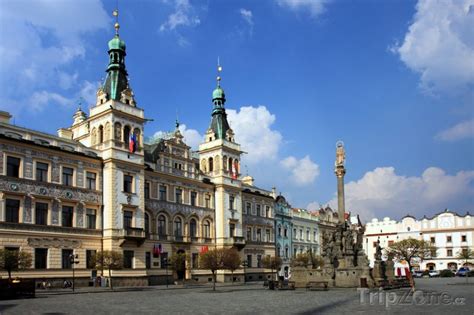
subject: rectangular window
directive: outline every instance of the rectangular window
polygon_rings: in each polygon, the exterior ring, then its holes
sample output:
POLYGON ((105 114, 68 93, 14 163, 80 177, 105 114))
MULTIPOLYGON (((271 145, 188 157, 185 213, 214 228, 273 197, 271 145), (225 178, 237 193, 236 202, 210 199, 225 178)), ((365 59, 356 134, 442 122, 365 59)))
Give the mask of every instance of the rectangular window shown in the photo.
POLYGON ((19 217, 20 201, 15 199, 6 199, 6 214, 5 221, 8 222, 15 223, 19 223, 19 217))
POLYGON ((373 242, 373 247, 376 248, 377 246, 377 241, 373 242))
POLYGON ((198 269, 199 267, 199 254, 197 253, 192 253, 192 268, 194 269, 198 269))
POLYGON ((86 209, 86 225, 88 229, 96 229, 96 210, 94 209, 86 209))
POLYGON ((430 237, 430 242, 433 244, 435 244, 435 237, 430 237))
POLYGON ((133 267, 134 251, 126 250, 124 250, 123 253, 123 268, 126 269, 132 269, 133 267))
POLYGON ((42 225, 47 225, 48 208, 48 204, 47 203, 43 203, 37 202, 35 205, 35 224, 42 225))
POLYGON ((73 258, 73 250, 71 249, 62 249, 62 269, 71 269, 72 267, 71 261, 73 258))
POLYGON ((90 172, 86 172, 86 187, 87 189, 96 190, 96 173, 90 172))
POLYGON ((250 227, 247 227, 247 240, 251 241, 252 231, 250 227))
POLYGON ((278 230, 278 236, 281 237, 281 226, 278 226, 277 232, 278 230))
POLYGON ((452 242, 452 236, 447 236, 447 242, 450 243, 452 242))
POLYGON ((133 176, 128 175, 124 175, 123 191, 127 193, 132 193, 132 190, 133 176))
POLYGON ((230 210, 234 210, 234 196, 229 196, 229 208, 230 210))
POLYGON ((300 232, 300 240, 303 240, 303 231, 301 228, 299 232, 300 232))
POLYGON ((209 195, 206 195, 205 202, 205 206, 206 208, 210 208, 210 204, 211 198, 209 195))
POLYGON ((270 216, 270 208, 271 207, 267 206, 265 208, 265 215, 268 219, 270 216))
POLYGON ((388 242, 388 246, 395 244, 394 243, 394 241, 393 240, 389 240, 388 242))
POLYGON ((468 248, 462 248, 462 253, 463 255, 467 255, 468 251, 468 248))
POLYGON ((257 231, 256 235, 257 237, 257 241, 260 242, 262 241, 262 232, 260 228, 258 228, 257 231))
POLYGON ((447 257, 452 257, 453 255, 453 250, 451 249, 447 249, 447 257))
POLYGON ((288 230, 285 226, 284 231, 284 237, 286 238, 288 235, 287 236, 288 232, 288 230))
POLYGON ((467 236, 466 235, 462 235, 461 237, 461 241, 464 242, 468 241, 467 240, 467 236))
POLYGON ((19 178, 20 170, 20 165, 21 159, 19 158, 7 156, 7 176, 19 178))
POLYGON ((315 230, 313 233, 313 241, 316 242, 317 242, 317 233, 315 230))
POLYGON ((163 201, 166 201, 167 199, 167 187, 163 185, 160 185, 159 188, 159 199, 163 201))
POLYGON ((182 204, 182 189, 176 188, 175 191, 175 202, 180 204, 181 202, 182 204))
POLYGON ((306 237, 307 241, 310 241, 310 232, 308 229, 306 232, 306 237))
POLYGON ((62 226, 65 227, 72 227, 73 225, 73 207, 71 206, 63 206, 62 209, 62 226))
POLYGON ((246 205, 246 214, 251 214, 251 203, 247 202, 246 205))
POLYGON ((296 239, 297 235, 297 229, 295 229, 297 228, 293 229, 293 238, 296 239))
POLYGON ((252 255, 247 255, 247 267, 251 268, 252 266, 252 255))
POLYGON ((257 268, 262 268, 262 255, 257 255, 257 268))
POLYGON ((160 254, 160 265, 162 269, 163 269, 167 268, 168 258, 168 253, 165 252, 160 254))
POLYGON ((48 249, 46 248, 35 248, 35 269, 46 269, 47 267, 47 259, 48 249))
POLYGON ((130 228, 132 227, 133 213, 132 211, 124 211, 123 214, 123 228, 125 229, 130 228))
POLYGON ((192 206, 196 206, 197 193, 193 191, 192 190, 190 197, 191 195, 191 204, 192 206))
POLYGON ((67 167, 63 167, 62 180, 62 184, 68 186, 73 186, 73 179, 74 169, 67 167))
POLYGON ((230 237, 234 237, 235 231, 235 224, 231 223, 229 226, 230 230, 229 233, 230 231, 230 237))
POLYGON ((95 264, 96 250, 86 250, 86 268, 89 269, 95 269, 95 264))
POLYGON ((149 182, 145 182, 145 191, 144 189, 145 198, 149 199, 150 197, 150 184, 149 182))
POLYGON ((47 163, 37 162, 36 165, 36 180, 42 182, 47 182, 48 180, 48 169, 49 165, 47 163))
POLYGON ((271 234, 269 229, 266 229, 266 237, 265 241, 267 242, 271 242, 271 234))
POLYGON ((256 206, 256 215, 259 216, 261 215, 261 207, 258 203, 256 206))
POLYGON ((146 269, 150 269, 151 267, 151 254, 150 252, 146 252, 145 261, 146 269))

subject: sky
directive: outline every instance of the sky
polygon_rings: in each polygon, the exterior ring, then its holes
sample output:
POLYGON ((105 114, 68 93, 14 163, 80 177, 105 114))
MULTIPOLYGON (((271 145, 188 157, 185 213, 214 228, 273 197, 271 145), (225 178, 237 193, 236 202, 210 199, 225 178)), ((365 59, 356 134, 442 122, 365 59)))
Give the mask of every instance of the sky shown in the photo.
MULTIPOLYGON (((177 116, 186 142, 196 150, 210 124, 212 90, 216 87, 216 67, 218 57, 223 68, 221 84, 226 93, 228 117, 236 139, 246 153, 242 158, 242 174, 254 176, 256 185, 269 190, 274 187, 295 207, 313 210, 326 205, 336 206, 336 178, 334 174, 335 145, 338 140, 344 141, 346 152, 346 209, 366 220, 388 216, 397 220, 409 213, 419 218, 436 214, 447 208, 463 215, 474 208, 474 0, 415 1, 405 0, 378 1, 374 0, 247 0, 118 0, 120 36, 127 44, 126 65, 138 105, 152 121, 145 125, 145 135, 151 139, 162 132, 172 130, 177 116)), ((107 43, 114 35, 112 12, 118 1, 82 0, 0 0, 0 108, 13 114, 15 124, 55 134, 57 129, 72 125, 72 114, 81 102, 83 110, 95 104, 95 94, 108 64, 107 43)))

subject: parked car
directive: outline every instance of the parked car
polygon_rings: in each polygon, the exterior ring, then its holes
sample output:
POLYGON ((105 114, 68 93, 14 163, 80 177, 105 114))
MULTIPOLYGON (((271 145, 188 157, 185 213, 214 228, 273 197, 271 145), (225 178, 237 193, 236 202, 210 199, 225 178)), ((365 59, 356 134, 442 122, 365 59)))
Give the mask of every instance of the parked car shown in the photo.
POLYGON ((458 276, 462 277, 467 276, 470 271, 471 270, 467 267, 460 267, 458 271, 456 272, 456 276, 458 276))
POLYGON ((424 273, 423 271, 414 271, 413 273, 413 277, 416 278, 422 278, 424 273))
POLYGON ((431 270, 429 271, 429 275, 430 279, 432 277, 438 277, 440 276, 440 272, 436 270, 431 270))

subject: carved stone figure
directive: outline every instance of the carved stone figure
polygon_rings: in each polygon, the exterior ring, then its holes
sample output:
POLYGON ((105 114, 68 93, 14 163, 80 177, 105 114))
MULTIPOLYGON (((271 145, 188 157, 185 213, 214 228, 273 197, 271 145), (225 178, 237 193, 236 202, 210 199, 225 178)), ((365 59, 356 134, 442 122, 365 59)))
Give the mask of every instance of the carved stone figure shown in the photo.
POLYGON ((345 162, 345 153, 344 146, 342 142, 343 141, 338 141, 336 145, 336 157, 335 166, 343 166, 345 162))
POLYGON ((382 258, 382 249, 380 245, 380 240, 377 241, 376 251, 374 255, 375 260, 378 261, 376 260, 380 261, 382 258))

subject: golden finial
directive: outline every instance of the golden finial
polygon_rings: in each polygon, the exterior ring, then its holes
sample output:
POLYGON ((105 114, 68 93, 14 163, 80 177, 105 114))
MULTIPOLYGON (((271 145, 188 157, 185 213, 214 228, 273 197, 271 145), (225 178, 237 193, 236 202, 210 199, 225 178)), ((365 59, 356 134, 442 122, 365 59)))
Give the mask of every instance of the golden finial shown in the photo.
POLYGON ((118 36, 118 33, 120 26, 118 22, 118 17, 119 13, 117 9, 116 8, 113 12, 113 16, 114 16, 116 21, 114 25, 115 31, 116 29, 116 33, 118 36))
POLYGON ((220 86, 221 77, 220 75, 220 71, 221 73, 223 69, 221 65, 220 66, 220 61, 218 56, 217 63, 217 85, 220 86))

